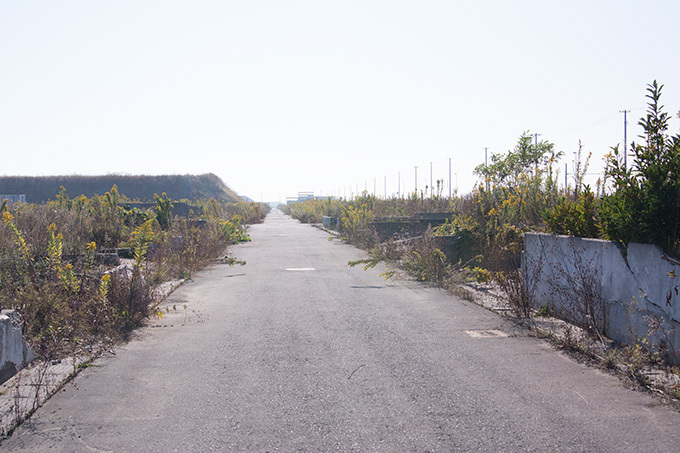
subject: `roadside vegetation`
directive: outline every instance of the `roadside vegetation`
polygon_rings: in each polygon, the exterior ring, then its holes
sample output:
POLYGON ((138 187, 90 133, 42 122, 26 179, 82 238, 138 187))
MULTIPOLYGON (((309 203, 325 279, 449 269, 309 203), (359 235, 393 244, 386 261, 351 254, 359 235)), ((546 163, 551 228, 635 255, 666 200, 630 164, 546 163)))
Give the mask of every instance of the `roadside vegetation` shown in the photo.
MULTIPOLYGON (((338 231, 343 239, 368 251, 370 258, 351 262, 369 268, 383 260, 390 270, 384 276, 390 277, 396 268, 404 270, 418 280, 449 289, 458 295, 472 299, 475 285, 487 284, 487 291, 497 291, 518 318, 529 319, 548 312, 534 310, 531 303, 530 282, 524 281, 520 268, 524 234, 531 231, 613 240, 625 244, 632 242, 652 243, 662 247, 668 255, 680 256, 680 134, 671 135, 668 130, 669 116, 660 104, 663 86, 655 81, 647 87, 648 110, 639 123, 645 131, 640 143, 632 142, 626 166, 622 150, 615 146, 606 157, 604 177, 593 187, 583 184, 591 156, 579 146, 575 171, 566 188, 558 186, 559 174, 558 161, 563 155, 551 142, 538 140, 528 131, 521 134, 515 146, 505 153, 491 156, 490 162, 477 167, 478 184, 470 194, 450 198, 441 196, 442 180, 431 196, 422 191, 398 198, 381 199, 366 193, 353 199, 315 199, 283 206, 283 211, 302 222, 320 223, 325 215, 338 220, 338 231)), ((639 344, 633 349, 609 343, 605 349, 590 353, 610 366, 614 358, 622 359, 633 378, 645 364, 664 362, 674 376, 678 371, 649 345, 639 344)), ((577 327, 585 333, 576 341, 572 331, 558 337, 560 342, 572 350, 594 351, 588 345, 596 344, 601 348, 605 343, 598 330, 585 323, 577 327)), ((680 384, 670 391, 680 396, 680 384)), ((583 287, 584 294, 592 291, 583 287)))
POLYGON ((225 258, 229 264, 236 260, 224 256, 230 244, 249 240, 246 225, 261 222, 269 206, 241 201, 232 203, 213 199, 190 202, 192 209, 187 217, 173 216, 173 201, 164 193, 155 196, 153 207, 149 209, 130 207, 130 200, 114 186, 107 193, 88 198, 83 195, 71 197, 63 187, 54 199, 44 204, 0 204, 0 309, 17 309, 22 319, 25 337, 39 360, 52 360, 79 352, 94 345, 103 344, 124 338, 150 315, 163 316, 157 309, 159 301, 156 287, 167 281, 187 278, 216 258, 225 258))

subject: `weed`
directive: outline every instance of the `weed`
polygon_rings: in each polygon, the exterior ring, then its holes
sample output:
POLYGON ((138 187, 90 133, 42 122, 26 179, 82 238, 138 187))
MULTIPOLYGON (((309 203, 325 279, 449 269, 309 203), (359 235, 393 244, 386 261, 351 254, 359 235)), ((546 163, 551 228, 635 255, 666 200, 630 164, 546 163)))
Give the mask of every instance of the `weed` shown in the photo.
POLYGON ((579 349, 579 344, 577 336, 574 334, 573 327, 570 325, 568 323, 564 331, 564 334, 561 340, 562 345, 565 349, 574 351, 579 349))
POLYGON ((532 294, 526 285, 524 275, 521 270, 515 270, 506 272, 499 272, 494 275, 494 280, 500 289, 505 300, 513 311, 516 316, 520 318, 530 318, 532 307, 532 294))
POLYGON ((583 248, 579 248, 574 242, 570 242, 570 249, 567 253, 555 252, 553 256, 563 256, 562 260, 554 262, 547 277, 547 281, 550 286, 553 298, 559 301, 557 312, 562 318, 570 321, 585 329, 592 336, 601 338, 604 332, 605 322, 605 310, 601 287, 601 281, 596 265, 596 260, 600 257, 596 254, 588 258, 583 248))
POLYGON ((90 362, 82 362, 77 364, 77 369, 81 369, 96 368, 100 367, 100 365, 95 365, 94 363, 90 362))
POLYGON ((493 278, 493 275, 488 270, 478 267, 480 266, 476 266, 468 270, 473 280, 477 283, 481 284, 490 282, 493 278))
POLYGON ((541 306, 535 313, 536 318, 537 317, 549 317, 551 316, 550 311, 548 304, 541 306))
POLYGON ((164 191, 161 196, 154 194, 154 198, 156 205, 156 220, 163 231, 164 230, 169 230, 172 220, 172 210, 173 206, 172 202, 164 191))
POLYGON ((604 365, 607 369, 614 370, 618 368, 618 364, 621 356, 621 352, 615 349, 611 349, 606 352, 604 359, 604 365))
POLYGON ((228 255, 224 257, 223 262, 231 267, 238 264, 238 265, 242 266, 246 265, 246 261, 245 260, 241 260, 234 257, 228 255))
POLYGON ((368 230, 369 222, 375 218, 367 203, 362 203, 357 206, 352 205, 342 206, 342 213, 340 218, 341 232, 348 241, 361 246, 370 246, 375 242, 373 232, 368 230))
MULTIPOLYGON (((368 270, 373 268, 381 261, 373 256, 372 258, 366 259, 361 259, 349 261, 348 264, 350 267, 354 267, 358 265, 363 264, 364 266, 364 270, 368 270)), ((379 275, 387 280, 393 277, 394 271, 389 269, 384 272, 379 275)))
POLYGON ((413 241, 411 245, 412 249, 402 263, 404 268, 413 276, 420 281, 434 283, 437 287, 442 287, 446 278, 450 273, 451 267, 444 254, 436 245, 431 228, 428 229, 423 236, 413 241))
POLYGON ((649 357, 645 348, 639 344, 636 344, 632 347, 627 348, 626 353, 627 351, 625 362, 627 372, 629 377, 640 386, 647 387, 650 383, 648 376, 643 371, 645 366, 649 361, 649 357))

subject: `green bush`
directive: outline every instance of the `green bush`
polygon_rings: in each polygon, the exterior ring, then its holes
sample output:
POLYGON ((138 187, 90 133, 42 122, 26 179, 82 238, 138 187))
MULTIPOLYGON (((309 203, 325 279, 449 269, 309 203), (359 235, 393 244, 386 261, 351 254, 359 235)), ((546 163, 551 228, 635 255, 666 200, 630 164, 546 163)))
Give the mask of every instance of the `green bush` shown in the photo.
POLYGON ((551 233, 558 234, 569 235, 581 237, 595 238, 599 236, 599 227, 597 201, 594 195, 587 185, 584 190, 575 200, 567 197, 562 198, 560 202, 551 209, 544 211, 543 217, 551 233))
POLYGON ((680 254, 680 134, 671 137, 667 134, 669 115, 662 111, 663 107, 659 103, 663 86, 655 81, 647 87, 648 106, 647 115, 639 121, 644 131, 644 144, 632 144, 631 149, 634 159, 629 168, 625 166, 618 147, 613 148, 611 153, 606 157, 606 177, 610 182, 612 193, 603 197, 600 212, 603 233, 606 238, 626 243, 633 242, 653 243, 672 253, 680 254))

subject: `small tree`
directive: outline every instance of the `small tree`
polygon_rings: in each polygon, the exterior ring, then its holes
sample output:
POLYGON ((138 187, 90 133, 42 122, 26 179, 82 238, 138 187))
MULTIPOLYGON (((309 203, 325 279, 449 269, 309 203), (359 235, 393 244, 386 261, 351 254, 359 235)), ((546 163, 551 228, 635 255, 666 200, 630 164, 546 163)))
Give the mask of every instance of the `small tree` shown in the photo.
POLYGON ((669 116, 659 103, 663 86, 655 81, 648 86, 646 96, 649 100, 647 114, 638 124, 644 129, 644 144, 632 144, 631 149, 634 160, 629 169, 623 163, 618 147, 614 147, 606 159, 605 177, 611 180, 612 193, 603 198, 600 213, 603 232, 606 238, 623 242, 639 242, 656 244, 670 252, 680 253, 680 134, 671 137, 667 133, 669 116))
POLYGON ((491 163, 479 165, 474 171, 490 186, 488 191, 480 190, 479 196, 492 204, 486 212, 498 213, 503 223, 509 223, 517 226, 521 224, 535 224, 541 222, 541 212, 552 204, 557 194, 557 183, 553 167, 557 160, 564 154, 560 151, 555 151, 554 144, 546 141, 534 142, 533 137, 529 132, 524 132, 520 137, 514 149, 504 154, 495 154, 491 156, 491 163))
POLYGON ((552 207, 557 197, 557 179, 553 166, 563 153, 555 150, 554 144, 546 141, 535 142, 532 134, 524 132, 520 137, 514 149, 504 154, 495 154, 491 156, 491 163, 478 166, 474 172, 484 180, 474 194, 475 206, 474 219, 484 230, 485 244, 482 251, 487 268, 498 270, 517 266, 522 245, 523 232, 527 227, 543 223, 542 212, 552 207))

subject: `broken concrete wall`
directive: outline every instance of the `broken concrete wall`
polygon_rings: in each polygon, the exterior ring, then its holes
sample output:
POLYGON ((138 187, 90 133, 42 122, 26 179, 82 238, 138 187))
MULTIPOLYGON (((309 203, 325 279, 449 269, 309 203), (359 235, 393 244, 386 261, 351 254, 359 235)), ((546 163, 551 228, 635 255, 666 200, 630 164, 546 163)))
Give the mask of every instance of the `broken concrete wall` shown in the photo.
POLYGON ((19 315, 15 310, 2 310, 0 313, 0 384, 6 381, 33 360, 34 355, 30 348, 23 338, 21 322, 19 315))
POLYGON ((572 315, 575 321, 582 324, 595 321, 587 316, 600 316, 604 333, 612 339, 629 344, 634 344, 645 337, 652 345, 664 344, 676 361, 680 358, 680 282, 680 262, 668 256, 658 246, 633 243, 624 248, 611 241, 532 233, 526 233, 525 238, 525 250, 523 258, 523 271, 527 287, 535 307, 548 306, 553 313, 572 315), (579 313, 588 305, 595 310, 588 313, 579 313))

